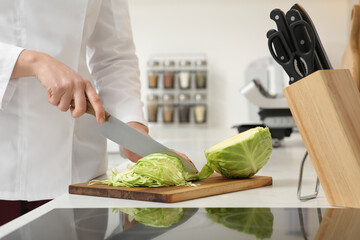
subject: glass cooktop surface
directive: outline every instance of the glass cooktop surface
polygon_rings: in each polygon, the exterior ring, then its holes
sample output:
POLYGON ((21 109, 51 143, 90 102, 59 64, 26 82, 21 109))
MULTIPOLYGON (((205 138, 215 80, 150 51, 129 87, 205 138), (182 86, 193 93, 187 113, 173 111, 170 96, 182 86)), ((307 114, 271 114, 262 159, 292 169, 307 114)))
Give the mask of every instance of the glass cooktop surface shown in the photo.
POLYGON ((151 239, 165 240, 216 239, 325 239, 360 239, 360 209, 340 208, 319 209, 315 208, 205 208, 95 208, 88 209, 83 208, 73 209, 55 209, 25 225, 4 237, 3 240, 26 239, 33 239, 40 240, 44 239, 89 240, 107 239, 111 240, 120 239, 142 240, 151 239))

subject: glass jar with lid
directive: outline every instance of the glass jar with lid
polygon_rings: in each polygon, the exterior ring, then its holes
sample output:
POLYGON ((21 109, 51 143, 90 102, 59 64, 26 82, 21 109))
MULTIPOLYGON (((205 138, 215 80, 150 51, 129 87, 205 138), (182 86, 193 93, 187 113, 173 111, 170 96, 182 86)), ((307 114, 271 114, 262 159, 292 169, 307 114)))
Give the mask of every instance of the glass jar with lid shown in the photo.
POLYGON ((163 109, 162 113, 163 117, 163 122, 166 123, 173 123, 174 121, 174 95, 172 94, 163 94, 162 98, 163 102, 163 109))
POLYGON ((200 59, 195 62, 196 69, 195 76, 196 89, 202 89, 206 88, 207 84, 207 61, 203 59, 203 60, 200 59))
POLYGON ((148 81, 148 87, 151 88, 158 88, 158 84, 160 76, 161 70, 160 62, 156 60, 149 60, 148 63, 148 69, 147 73, 148 81))
POLYGON ((179 85, 180 89, 189 89, 191 86, 191 70, 192 66, 191 61, 187 60, 182 60, 181 62, 180 60, 180 65, 179 76, 178 81, 179 79, 179 85))
POLYGON ((149 94, 147 97, 147 109, 148 121, 151 122, 157 122, 158 120, 158 114, 159 104, 158 95, 154 94, 149 94))
POLYGON ((179 103, 178 108, 178 112, 179 122, 182 123, 190 123, 190 112, 191 106, 190 102, 191 98, 189 94, 179 94, 178 99, 179 100, 178 103, 179 103))
POLYGON ((206 123, 207 119, 206 117, 207 113, 207 109, 206 98, 207 98, 206 94, 201 93, 197 93, 196 95, 195 93, 195 98, 194 115, 194 119, 196 124, 206 123))
POLYGON ((171 60, 166 60, 163 62, 164 68, 164 88, 167 89, 171 89, 175 87, 175 61, 171 60))

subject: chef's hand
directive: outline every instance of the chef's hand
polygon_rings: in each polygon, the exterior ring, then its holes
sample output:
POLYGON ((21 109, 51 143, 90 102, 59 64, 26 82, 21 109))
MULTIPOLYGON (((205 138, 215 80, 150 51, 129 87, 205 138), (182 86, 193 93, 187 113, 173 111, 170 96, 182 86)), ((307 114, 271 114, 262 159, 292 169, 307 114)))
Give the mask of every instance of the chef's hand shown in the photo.
POLYGON ((27 77, 32 76, 36 76, 38 80, 47 90, 49 103, 58 107, 62 111, 66 111, 71 110, 71 114, 75 118, 82 116, 86 111, 87 106, 86 101, 86 97, 87 97, 95 110, 97 122, 101 124, 105 122, 105 111, 101 100, 89 81, 64 64, 52 57, 44 53, 28 50, 23 50, 18 59, 13 71, 11 78, 27 77), (70 107, 71 100, 75 100, 75 108, 70 107))
POLYGON ((173 149, 170 149, 175 152, 184 158, 188 161, 193 165, 195 166, 193 162, 190 160, 188 156, 184 154, 173 149))
MULTIPOLYGON (((140 123, 136 122, 129 122, 128 125, 134 128, 144 134, 148 136, 150 136, 148 127, 140 123)), ((122 149, 124 149, 124 153, 127 158, 133 162, 136 162, 143 157, 125 148, 122 149)), ((192 161, 184 154, 179 152, 172 149, 174 151, 183 157, 187 160, 194 165, 192 161)))
MULTIPOLYGON (((148 127, 138 122, 129 122, 128 125, 134 128, 143 134, 149 136, 149 131, 148 127)), ((129 160, 133 162, 136 162, 143 157, 125 148, 123 148, 124 154, 129 160)))

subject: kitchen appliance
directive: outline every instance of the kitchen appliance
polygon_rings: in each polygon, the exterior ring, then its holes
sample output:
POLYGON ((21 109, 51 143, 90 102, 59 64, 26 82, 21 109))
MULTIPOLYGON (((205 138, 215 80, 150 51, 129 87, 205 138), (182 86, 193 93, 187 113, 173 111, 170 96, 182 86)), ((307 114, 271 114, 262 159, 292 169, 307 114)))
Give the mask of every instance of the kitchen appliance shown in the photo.
POLYGON ((360 210, 348 208, 180 208, 122 208, 57 208, 20 227, 13 232, 5 236, 1 240, 29 239, 46 240, 50 239, 55 240, 61 239, 74 240, 110 240, 117 239, 128 240, 171 239, 175 240, 184 239, 277 239, 291 239, 295 240, 312 239, 337 239, 348 240, 359 239, 360 235, 359 221, 360 217, 360 210))
POLYGON ((113 187, 106 185, 101 185, 103 184, 89 186, 89 183, 74 184, 69 186, 69 193, 73 194, 97 196, 106 197, 126 199, 171 203, 209 196, 232 192, 267 186, 272 184, 272 178, 265 176, 255 176, 245 179, 229 179, 215 173, 208 178, 198 182, 194 182, 195 186, 185 186, 163 187, 158 188, 140 187, 135 187, 131 188, 127 187, 113 187))
MULTIPOLYGON (((178 158, 181 162, 185 170, 191 172, 198 172, 195 166, 183 157, 177 153, 171 150, 148 136, 143 134, 120 120, 110 115, 109 113, 105 112, 106 116, 106 120, 104 124, 101 125, 101 132, 105 137, 134 152, 142 156, 146 156, 153 153, 161 153, 178 158)), ((87 100, 87 113, 95 116, 95 112, 89 100, 87 100)), ((71 106, 75 107, 74 101, 72 101, 71 106)))
POLYGON ((280 66, 271 58, 263 58, 265 59, 260 59, 250 64, 245 71, 246 84, 240 91, 242 95, 246 97, 249 103, 249 112, 250 120, 254 123, 235 126, 240 133, 256 126, 268 126, 272 136, 272 142, 274 147, 280 146, 281 140, 290 136, 293 130, 296 129, 296 125, 293 119, 282 90, 287 84, 285 80, 284 72, 280 66))

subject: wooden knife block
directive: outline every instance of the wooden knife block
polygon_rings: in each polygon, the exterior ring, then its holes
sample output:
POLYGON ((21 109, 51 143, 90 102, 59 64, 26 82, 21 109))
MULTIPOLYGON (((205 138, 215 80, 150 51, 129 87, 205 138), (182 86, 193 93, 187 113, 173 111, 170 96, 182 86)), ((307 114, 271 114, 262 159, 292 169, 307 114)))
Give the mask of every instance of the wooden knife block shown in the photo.
POLYGON ((320 70, 293 84, 284 89, 284 93, 295 121, 328 200, 330 205, 335 206, 360 208, 360 94, 349 70, 320 70))

